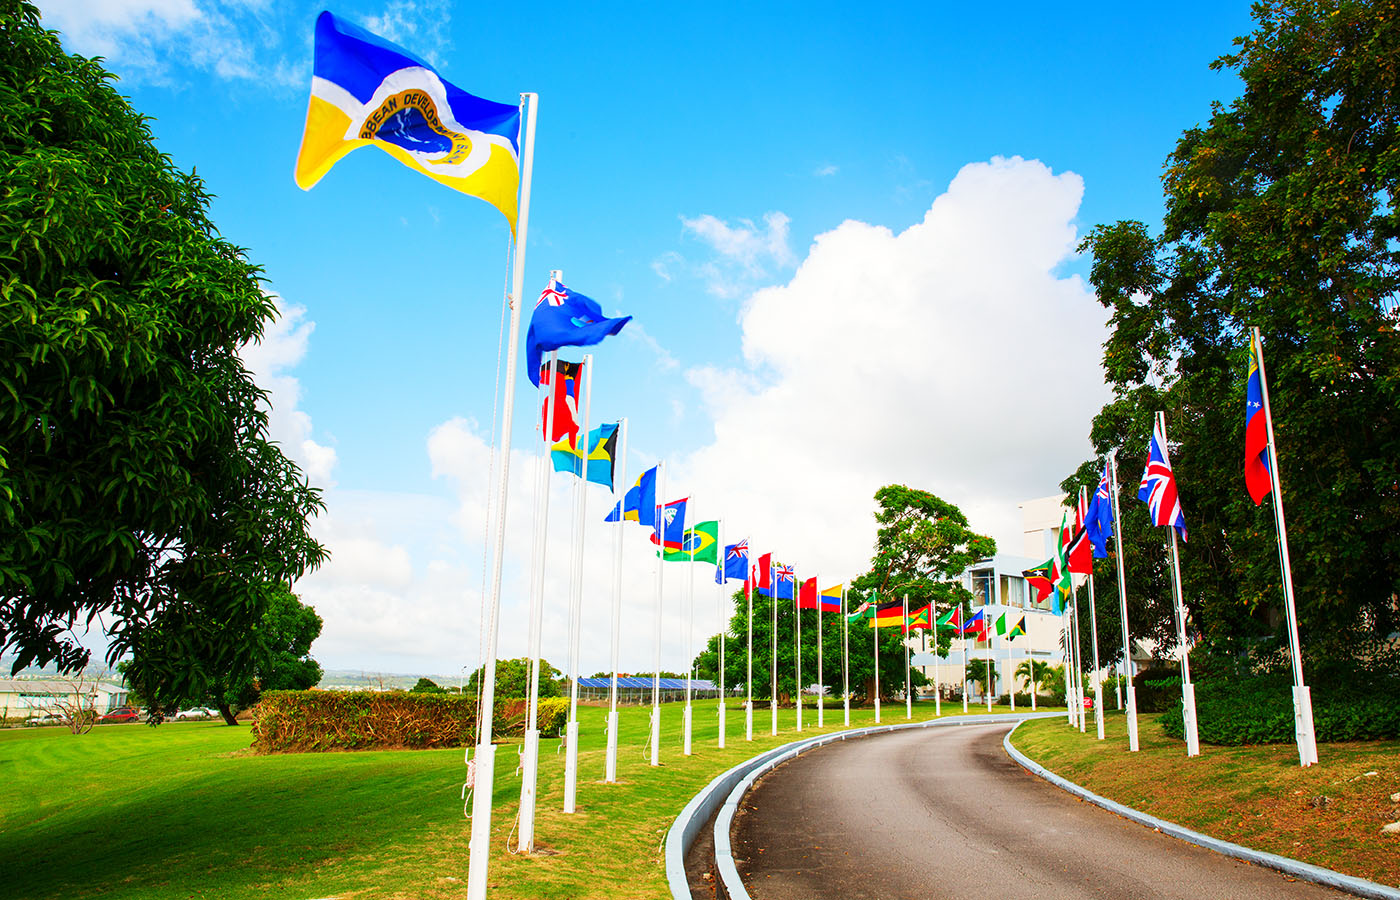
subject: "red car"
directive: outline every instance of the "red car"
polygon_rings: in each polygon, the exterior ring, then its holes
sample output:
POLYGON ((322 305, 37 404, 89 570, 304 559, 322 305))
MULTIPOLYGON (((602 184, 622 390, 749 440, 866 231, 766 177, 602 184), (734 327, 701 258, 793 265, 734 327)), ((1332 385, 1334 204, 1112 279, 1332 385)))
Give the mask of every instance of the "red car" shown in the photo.
POLYGON ((120 707, 100 717, 98 721, 102 723, 130 722, 137 720, 140 716, 139 712, 135 709, 130 707, 120 707))

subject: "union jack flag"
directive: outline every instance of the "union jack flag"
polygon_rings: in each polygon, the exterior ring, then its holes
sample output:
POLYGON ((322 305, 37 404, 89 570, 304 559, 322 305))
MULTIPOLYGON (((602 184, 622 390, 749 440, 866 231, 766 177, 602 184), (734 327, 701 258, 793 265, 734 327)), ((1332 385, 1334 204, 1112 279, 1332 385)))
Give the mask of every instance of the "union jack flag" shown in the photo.
POLYGON ((1148 504, 1150 516, 1155 526, 1173 526, 1183 541, 1187 541, 1187 531, 1172 468, 1166 448, 1166 440, 1162 421, 1157 419, 1150 442, 1150 454, 1140 485, 1138 497, 1148 504))
POLYGON ((556 289, 553 284, 542 291, 536 305, 537 307, 546 303, 551 306, 562 306, 565 302, 567 298, 567 294, 563 291, 556 289))
POLYGON ((748 541, 745 539, 726 547, 722 564, 716 567, 715 582, 720 585, 729 580, 745 579, 749 573, 749 556, 748 541))

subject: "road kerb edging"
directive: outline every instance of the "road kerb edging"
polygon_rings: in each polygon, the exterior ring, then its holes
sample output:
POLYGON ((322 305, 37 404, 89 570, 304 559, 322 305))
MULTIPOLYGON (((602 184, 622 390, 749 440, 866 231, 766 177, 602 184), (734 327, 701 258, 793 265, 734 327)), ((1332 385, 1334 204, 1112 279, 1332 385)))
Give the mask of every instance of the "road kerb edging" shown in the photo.
POLYGON ((700 828, 718 808, 722 809, 715 822, 715 854, 721 889, 727 891, 731 900, 749 900, 735 867, 729 846, 729 825, 742 797, 758 776, 808 750, 836 741, 911 728, 1020 722, 1033 718, 1063 716, 1064 712, 1049 712, 958 716, 920 721, 881 725, 838 731, 798 740, 766 751, 740 763, 718 776, 690 800, 668 830, 665 842, 665 862, 668 884, 673 900, 689 900, 691 894, 685 870, 685 856, 700 828))
POLYGON ((1011 728, 1002 743, 1008 755, 1030 773, 1082 799, 1123 817, 1178 839, 1224 855, 1276 870, 1288 875, 1360 896, 1377 900, 1400 900, 1400 889, 1395 888, 1307 863, 1215 838, 1137 810, 1096 794, 1050 771, 1023 754, 1010 743, 1016 728, 1011 728))

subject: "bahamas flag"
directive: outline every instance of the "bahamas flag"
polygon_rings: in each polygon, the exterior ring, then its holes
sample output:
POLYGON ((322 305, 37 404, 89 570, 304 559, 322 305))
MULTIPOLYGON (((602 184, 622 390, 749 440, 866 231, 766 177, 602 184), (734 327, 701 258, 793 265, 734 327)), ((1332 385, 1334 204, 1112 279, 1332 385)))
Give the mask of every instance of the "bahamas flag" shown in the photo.
MULTIPOLYGON (((316 21, 312 87, 304 133, 295 171, 296 184, 310 190, 344 155, 361 146, 377 146, 406 165, 458 191, 481 198, 497 208, 515 230, 519 176, 520 107, 480 99, 444 81, 430 65, 403 48, 324 11, 316 21)), ((366 189, 366 202, 374 203, 383 190, 366 189)))
MULTIPOLYGON (((586 481, 603 485, 611 489, 614 485, 614 470, 618 428, 618 424, 606 424, 590 431, 588 443, 589 449, 586 481)), ((551 458, 554 471, 566 471, 576 476, 580 475, 583 468, 580 449, 566 436, 551 446, 551 458)))

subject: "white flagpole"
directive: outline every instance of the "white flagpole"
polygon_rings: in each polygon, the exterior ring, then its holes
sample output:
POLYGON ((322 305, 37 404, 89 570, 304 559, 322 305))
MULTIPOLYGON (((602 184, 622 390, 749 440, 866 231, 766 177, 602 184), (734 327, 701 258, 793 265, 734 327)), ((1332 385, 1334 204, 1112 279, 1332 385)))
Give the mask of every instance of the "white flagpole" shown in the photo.
POLYGON ((1252 339, 1255 344, 1268 441, 1269 469, 1274 510, 1279 540, 1281 570, 1294 679, 1293 693, 1295 717, 1295 737, 1299 752, 1300 766, 1307 767, 1318 762, 1310 691, 1304 679, 1288 542, 1282 500, 1278 461, 1273 429, 1269 392, 1262 350, 1262 343, 1258 327, 1252 327, 1252 339))
MULTIPOLYGON (((746 561, 747 572, 745 587, 745 594, 747 606, 747 659, 745 717, 746 721, 746 741, 752 742, 753 738, 753 594, 756 588, 755 568, 746 561)), ((749 552, 754 551, 751 545, 749 552)))
MULTIPOLYGON (((693 718, 692 695, 692 681, 693 665, 688 663, 686 678, 686 702, 683 717, 683 755, 687 756, 692 755, 692 724, 693 718)), ((687 570, 687 611, 688 624, 687 647, 693 650, 694 642, 694 535, 692 534, 689 563, 687 570)), ((689 515, 694 506, 694 494, 687 501, 687 516, 693 524, 698 518, 689 515)), ((682 532, 683 547, 685 540, 685 528, 682 532)), ((664 562, 664 536, 663 538, 662 557, 664 562)), ((690 526, 693 533, 694 524, 690 526)))
POLYGON ((727 552, 724 540, 723 519, 718 519, 717 524, 717 558, 719 627, 718 650, 719 703, 718 712, 718 749, 724 749, 726 745, 726 727, 725 650, 727 624, 725 594, 727 552))
POLYGON ((941 678, 939 644, 938 617, 932 601, 930 601, 929 613, 930 614, 935 675, 934 683, 935 705, 935 717, 941 717, 941 678))
POLYGON ((819 687, 818 702, 818 718, 817 725, 819 729, 824 728, 825 688, 823 666, 823 619, 824 615, 823 602, 823 596, 820 589, 820 577, 814 584, 816 591, 818 630, 817 654, 818 676, 817 682, 819 687))
POLYGON ((1108 462, 1110 472, 1112 509, 1113 513, 1122 640, 1123 668, 1126 678, 1125 692, 1127 700, 1126 717, 1130 752, 1138 752, 1139 743, 1135 689, 1131 676, 1131 643, 1126 598, 1126 588, 1116 463, 1116 449, 1109 451, 1108 462))
MULTIPOLYGON (((528 650, 531 661, 524 735, 521 750, 521 791, 518 815, 518 852, 533 853, 539 747, 538 714, 538 699, 545 575, 548 545, 549 475, 551 470, 550 447, 554 428, 560 375, 557 351, 551 351, 549 358, 549 383, 546 389, 545 419, 537 481, 536 514, 532 568, 528 650)), ((551 272, 550 287, 554 287, 563 278, 558 270, 551 272)))
POLYGON ((878 602, 876 602, 868 626, 872 634, 872 647, 874 663, 874 700, 875 724, 881 724, 881 711, 879 681, 879 655, 878 638, 879 628, 875 627, 878 620, 878 602))
MULTIPOLYGON (((663 628, 664 557, 661 551, 657 556, 655 633, 653 699, 650 724, 650 765, 659 767, 660 725, 660 695, 661 647, 663 628)), ((656 503, 653 513, 659 552, 664 548, 665 526, 664 516, 666 505, 664 490, 664 460, 658 462, 656 481, 656 503)))
POLYGON ((582 616, 583 570, 589 458, 591 454, 590 419, 593 358, 592 354, 583 356, 583 369, 581 373, 584 402, 582 429, 580 433, 581 469, 579 481, 576 487, 578 495, 575 523, 576 535, 572 598, 570 614, 570 696, 569 715, 565 733, 565 761, 564 812, 571 815, 576 809, 578 754, 578 718, 577 714, 581 620, 582 616))
POLYGON ((902 600, 902 612, 903 616, 902 633, 905 654, 906 696, 906 719, 912 719, 912 692, 908 616, 908 596, 906 592, 902 600))
POLYGON ((846 585, 843 581, 841 595, 842 636, 842 670, 844 727, 850 728, 849 656, 848 634, 849 626, 847 604, 847 590, 846 585))
MULTIPOLYGON (((1200 755, 1197 725, 1194 689, 1190 676, 1188 647, 1185 626, 1185 612, 1179 565, 1179 558, 1176 527, 1168 525, 1171 536, 1172 567, 1176 620, 1182 678, 1183 702, 1183 721, 1188 757, 1200 755)), ((1165 441, 1165 414, 1159 410, 1156 415, 1159 432, 1165 441)))
POLYGON ((802 711, 801 694, 802 686, 801 663, 801 636, 800 632, 801 614, 801 582, 798 575, 798 568, 793 566, 794 594, 795 678, 795 712, 796 722, 795 731, 802 732, 802 711))
POLYGON ((500 615, 500 593, 504 553, 504 537, 508 495, 508 482, 518 343, 538 98, 534 93, 521 94, 523 140, 522 144, 521 187, 513 262, 511 305, 504 398, 501 425, 501 463, 496 489, 499 500, 493 553, 489 625, 481 685, 481 711, 476 760, 473 771, 472 823, 468 870, 468 900, 485 900, 488 881, 495 756, 492 740, 497 647, 500 615))
POLYGON ((1011 644, 1014 639, 1010 632, 1014 626, 1010 623, 1010 609, 1008 605, 1007 611, 1002 614, 1007 617, 1007 633, 1005 642, 1006 656, 1006 670, 1001 680, 1008 685, 1008 694, 1011 712, 1014 713, 1016 708, 1015 704, 1016 684, 1011 644))
POLYGON ((1105 740, 1105 725, 1103 705, 1102 679, 1100 675, 1100 662, 1097 638, 1094 586, 1093 573, 1091 572, 1088 579, 1091 620, 1093 663, 1094 667, 1092 677, 1094 689, 1094 700, 1097 740, 1105 740))
POLYGON ((1073 600, 1072 618, 1073 624, 1073 646, 1075 666, 1075 688, 1077 721, 1078 729, 1083 733, 1086 729, 1086 718, 1083 703, 1084 698, 1083 683, 1083 666, 1081 640, 1082 631, 1078 617, 1078 594, 1075 590, 1073 600))
POLYGON ((777 632, 778 628, 777 615, 779 595, 779 591, 773 565, 770 556, 770 583, 772 610, 771 658, 770 663, 771 680, 770 695, 771 733, 775 737, 778 732, 778 714, 776 697, 777 693, 777 632))
POLYGON ((989 714, 992 710, 994 688, 992 674, 992 664, 995 654, 994 644, 995 636, 995 627, 989 627, 986 632, 988 644, 985 673, 986 674, 985 693, 986 706, 989 714))
POLYGON ((619 420, 619 437, 616 453, 616 467, 614 477, 614 495, 619 516, 616 524, 615 547, 615 573, 612 622, 610 706, 607 722, 607 747, 605 777, 606 783, 617 783, 618 724, 618 682, 620 639, 620 623, 622 606, 623 550, 623 530, 626 522, 622 512, 627 489, 626 468, 627 444, 627 418, 619 420))
POLYGON ((962 697, 963 713, 967 714, 969 710, 968 695, 967 685, 969 681, 968 674, 968 653, 966 631, 966 621, 959 627, 959 636, 962 644, 964 675, 962 685, 962 697))

